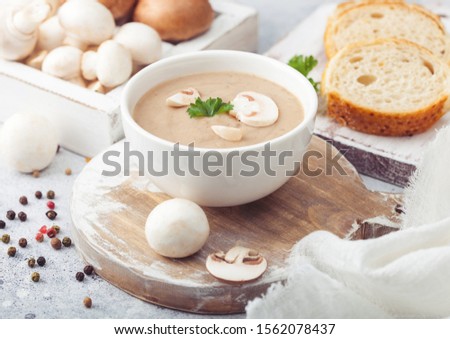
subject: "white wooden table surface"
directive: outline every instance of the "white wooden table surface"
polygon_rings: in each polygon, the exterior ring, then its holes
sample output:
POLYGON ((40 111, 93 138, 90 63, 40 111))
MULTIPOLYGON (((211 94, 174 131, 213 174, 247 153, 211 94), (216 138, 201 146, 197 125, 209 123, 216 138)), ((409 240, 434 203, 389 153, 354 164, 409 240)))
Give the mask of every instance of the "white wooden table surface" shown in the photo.
MULTIPOLYGON (((34 199, 34 191, 39 190, 45 192, 50 189, 55 190, 58 217, 55 222, 61 226, 62 232, 61 236, 70 236, 70 227, 69 200, 73 181, 85 164, 84 158, 62 149, 51 166, 39 179, 17 173, 7 168, 0 161, 0 219, 6 219, 4 215, 8 209, 25 210, 30 219, 23 224, 18 221, 8 222, 6 230, 0 230, 0 234, 9 233, 13 243, 18 249, 17 258, 8 258, 5 253, 10 245, 0 244, 0 318, 200 318, 201 316, 165 309, 140 301, 117 289, 98 277, 87 277, 83 283, 75 281, 75 273, 82 270, 84 265, 73 247, 56 252, 48 244, 37 244, 33 238, 40 226, 48 221, 45 216, 45 199, 39 200, 34 199), (42 281, 37 284, 31 282, 30 277, 32 270, 27 267, 26 258, 32 255, 36 257, 42 255, 47 258, 47 267, 34 269, 41 273, 42 281), (89 310, 83 307, 82 300, 87 295, 92 296, 94 307, 89 310), (29 246, 22 250, 17 245, 18 238, 23 236, 28 239, 29 246), (28 206, 21 206, 18 201, 20 195, 27 195, 30 202, 28 206), (69 166, 73 172, 73 176, 65 176, 64 171, 69 166)), ((320 4, 333 1, 297 0, 235 0, 237 2, 255 7, 260 11, 260 23, 259 52, 263 53, 286 34, 320 4)), ((366 183, 370 189, 386 191, 399 191, 398 188, 367 178, 366 183)), ((245 315, 237 315, 232 317, 242 317, 245 315)))

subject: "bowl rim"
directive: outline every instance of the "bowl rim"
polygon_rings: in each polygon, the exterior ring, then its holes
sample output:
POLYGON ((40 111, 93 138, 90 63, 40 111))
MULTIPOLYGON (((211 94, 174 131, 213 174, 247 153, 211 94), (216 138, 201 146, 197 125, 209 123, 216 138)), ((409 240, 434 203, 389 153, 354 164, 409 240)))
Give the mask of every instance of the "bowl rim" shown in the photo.
MULTIPOLYGON (((249 145, 236 147, 218 148, 198 147, 194 145, 193 150, 203 153, 210 152, 228 153, 231 151, 245 152, 261 148, 268 144, 275 144, 283 141, 310 125, 314 120, 316 116, 318 107, 318 96, 316 91, 307 78, 299 72, 288 65, 277 60, 266 56, 254 53, 248 52, 228 50, 209 50, 205 51, 198 51, 185 53, 178 55, 167 57, 147 66, 136 74, 127 82, 121 95, 120 105, 122 121, 123 125, 126 122, 140 134, 143 136, 168 147, 172 147, 178 143, 180 150, 187 150, 191 149, 189 145, 169 141, 155 135, 141 127, 134 119, 127 105, 127 98, 137 82, 146 77, 156 68, 163 67, 169 64, 182 62, 187 59, 195 58, 206 55, 211 57, 236 56, 255 58, 268 63, 284 72, 290 73, 306 85, 307 90, 304 95, 311 95, 313 108, 310 113, 303 109, 305 115, 302 121, 295 127, 284 134, 270 140, 249 145)), ((240 73, 246 73, 245 71, 240 73)))

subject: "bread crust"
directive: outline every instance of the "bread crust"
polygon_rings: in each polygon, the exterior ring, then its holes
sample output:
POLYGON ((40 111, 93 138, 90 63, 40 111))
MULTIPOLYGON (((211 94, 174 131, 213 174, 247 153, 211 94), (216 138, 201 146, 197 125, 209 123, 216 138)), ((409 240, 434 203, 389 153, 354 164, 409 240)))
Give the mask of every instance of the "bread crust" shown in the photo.
MULTIPOLYGON (((388 2, 388 0, 384 2, 376 1, 367 1, 351 5, 351 3, 345 3, 340 6, 338 6, 336 14, 331 16, 328 21, 325 30, 324 39, 325 53, 328 59, 331 59, 338 51, 335 46, 333 41, 334 29, 338 24, 337 21, 348 13, 357 9, 376 5, 379 6, 397 6, 400 8, 405 8, 409 10, 419 12, 433 20, 442 32, 445 37, 446 31, 442 22, 438 16, 419 5, 413 4, 408 4, 401 1, 392 0, 388 2)), ((450 57, 447 52, 446 62, 449 62, 448 58, 450 57)))
POLYGON ((326 113, 340 124, 361 132, 384 136, 409 136, 423 132, 427 130, 445 114, 444 106, 449 96, 444 96, 439 100, 433 104, 425 108, 413 112, 403 113, 392 113, 380 112, 352 104, 343 99, 336 93, 332 92, 327 94, 328 109, 326 113))

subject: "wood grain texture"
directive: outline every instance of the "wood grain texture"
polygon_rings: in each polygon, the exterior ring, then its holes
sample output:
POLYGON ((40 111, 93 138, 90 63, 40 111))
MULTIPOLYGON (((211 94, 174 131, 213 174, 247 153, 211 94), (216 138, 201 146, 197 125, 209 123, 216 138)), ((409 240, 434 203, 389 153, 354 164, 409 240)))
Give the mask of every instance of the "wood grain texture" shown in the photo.
MULTIPOLYGON (((347 157, 360 173, 403 187, 408 183, 410 176, 421 161, 422 155, 429 142, 435 138, 437 129, 450 125, 450 115, 447 114, 425 132, 409 137, 386 137, 361 133, 340 125, 336 121, 320 113, 316 120, 315 134, 323 137, 327 140, 333 140, 337 148, 342 151, 348 150, 347 157)), ((319 60, 319 64, 310 75, 319 82, 328 59, 325 54, 323 40, 328 17, 333 14, 336 8, 336 4, 327 4, 317 8, 317 10, 295 28, 283 39, 266 52, 266 55, 286 63, 295 54, 313 55, 319 60)), ((428 3, 429 9, 440 16, 448 31, 450 27, 450 6, 440 5, 431 7, 428 3)))
MULTIPOLYGON (((342 237, 346 235, 356 219, 365 219, 380 215, 395 216, 394 208, 397 203, 392 197, 366 190, 355 169, 344 158, 340 158, 338 162, 344 170, 343 175, 334 170, 328 175, 309 177, 302 171, 272 195, 250 204, 228 208, 204 208, 211 226, 211 235, 203 249, 193 256, 179 260, 167 259, 156 254, 149 247, 144 236, 144 228, 147 215, 159 203, 169 198, 166 194, 149 191, 147 179, 133 175, 111 183, 111 178, 102 177, 101 172, 105 167, 100 154, 86 166, 74 185, 71 209, 74 227, 73 234, 77 248, 88 262, 94 265, 98 274, 116 286, 141 299, 163 306, 196 313, 223 314, 243 312, 248 301, 264 293, 273 282, 283 281, 286 277, 286 260, 293 245, 306 235, 317 230, 328 230, 342 237), (205 270, 205 261, 208 254, 220 250, 227 250, 237 244, 256 249, 266 257, 270 267, 258 281, 241 285, 232 285, 217 281, 205 270)), ((331 160, 338 152, 318 137, 314 137, 309 149, 319 151, 324 157, 310 157, 302 168, 326 170, 331 160)), ((123 151, 123 142, 113 146, 109 150, 123 151)))

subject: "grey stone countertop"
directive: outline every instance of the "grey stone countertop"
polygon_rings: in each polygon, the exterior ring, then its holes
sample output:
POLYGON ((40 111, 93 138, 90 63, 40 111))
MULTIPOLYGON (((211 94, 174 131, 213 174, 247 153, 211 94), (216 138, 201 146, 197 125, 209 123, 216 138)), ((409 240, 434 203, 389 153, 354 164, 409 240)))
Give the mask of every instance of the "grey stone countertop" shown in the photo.
MULTIPOLYGON (((7 168, 0 161, 0 219, 7 221, 7 227, 0 234, 7 233, 11 235, 11 245, 0 243, 0 318, 201 318, 202 316, 167 309, 143 302, 118 289, 97 276, 87 276, 83 282, 78 282, 75 278, 76 272, 83 270, 84 264, 74 246, 56 251, 52 249, 47 238, 45 243, 38 243, 33 239, 40 226, 49 223, 45 215, 47 199, 38 200, 33 196, 36 190, 42 191, 44 195, 49 190, 54 190, 56 194, 55 204, 58 217, 55 221, 61 228, 60 238, 71 235, 71 222, 69 210, 69 202, 73 182, 85 164, 85 159, 62 148, 52 165, 42 173, 40 178, 20 174, 7 168), (27 222, 5 220, 5 212, 10 209, 28 213, 27 222), (48 260, 44 267, 28 268, 26 260, 31 256, 43 256, 48 260), (91 296, 94 305, 92 309, 86 309, 82 303, 84 296, 91 296), (18 250, 16 258, 9 258, 6 253, 9 246, 16 246, 18 250), (33 283, 29 277, 34 270, 41 274, 41 282, 33 283), (28 245, 24 250, 16 245, 20 237, 28 238, 28 245), (29 202, 28 206, 23 206, 18 202, 21 195, 27 195, 29 202), (73 173, 70 177, 64 173, 66 168, 71 168, 73 173)), ((237 2, 257 8, 260 13, 259 51, 263 52, 280 39, 321 4, 329 1, 299 0, 238 0, 237 2)), ((372 179, 364 178, 368 187, 375 190, 396 191, 399 189, 372 179)), ((234 315, 227 318, 241 318, 245 315, 234 315)))

